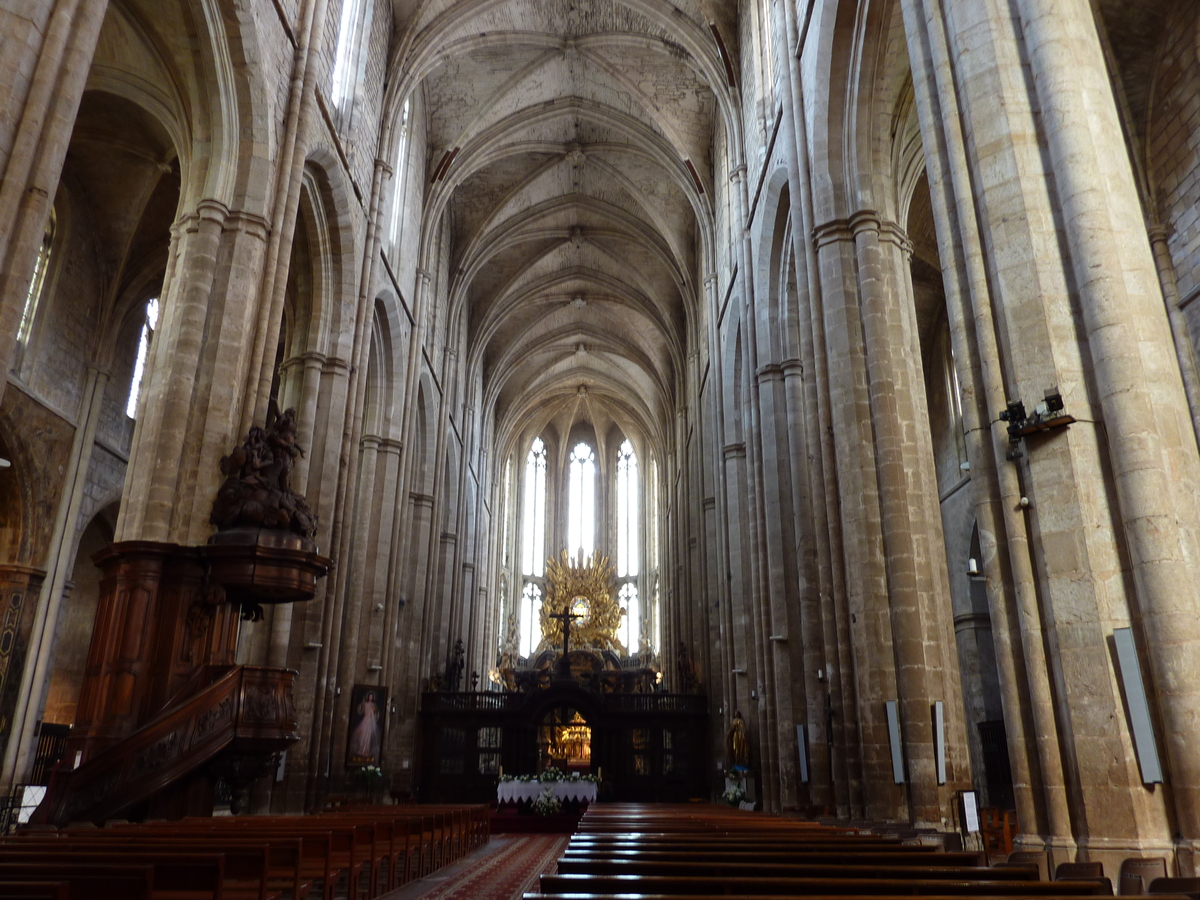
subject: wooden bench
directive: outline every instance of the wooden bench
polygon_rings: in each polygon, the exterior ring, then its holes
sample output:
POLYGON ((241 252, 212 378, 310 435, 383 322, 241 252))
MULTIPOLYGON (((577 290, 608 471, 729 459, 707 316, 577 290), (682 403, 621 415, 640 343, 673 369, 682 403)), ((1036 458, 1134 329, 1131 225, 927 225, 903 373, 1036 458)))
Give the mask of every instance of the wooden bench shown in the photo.
POLYGON ((67 883, 71 900, 153 900, 154 867, 113 863, 106 865, 82 865, 60 860, 50 865, 30 864, 11 864, 0 867, 0 893, 10 884, 29 884, 35 882, 58 884, 67 883))
POLYGON ((39 882, 6 882, 3 886, 3 896, 9 900, 71 900, 70 883, 65 881, 53 882, 39 882))
MULTIPOLYGON (((345 807, 317 816, 258 816, 185 819, 177 822, 121 823, 105 828, 37 829, 16 838, 0 839, 0 869, 18 858, 35 867, 50 858, 78 867, 97 862, 144 860, 151 865, 151 878, 145 890, 110 891, 102 897, 145 897, 149 900, 263 900, 303 900, 319 882, 323 900, 333 900, 344 883, 346 900, 367 900, 455 860, 487 842, 490 833, 487 807, 363 807, 345 807), (180 880, 172 867, 203 861, 216 867, 216 875, 180 880)), ((47 881, 52 897, 60 880, 46 881, 39 870, 32 883, 47 881)), ((68 883, 68 897, 78 894, 68 883)))
POLYGON ((115 834, 70 833, 59 838, 34 836, 0 844, 0 859, 10 853, 67 853, 73 858, 84 853, 127 853, 190 854, 198 851, 222 855, 225 859, 225 885, 243 894, 255 886, 263 897, 281 896, 285 891, 291 900, 304 900, 310 883, 301 876, 301 840, 274 838, 269 841, 239 840, 213 841, 206 835, 199 845, 195 835, 181 834, 131 833, 123 831, 115 834))
POLYGON ((694 898, 719 896, 774 897, 929 897, 1064 898, 1096 895, 1108 886, 1097 881, 1058 882, 1040 881, 1036 867, 987 868, 981 853, 945 851, 943 846, 901 845, 899 835, 860 833, 858 829, 781 819, 711 807, 639 808, 591 807, 558 863, 557 874, 542 876, 539 892, 526 895, 527 900, 567 897, 576 900, 622 897, 694 898))
POLYGON ((710 876, 671 875, 544 875, 541 879, 541 893, 548 895, 570 895, 573 899, 582 894, 642 894, 714 896, 728 895, 747 896, 776 895, 793 897, 819 895, 903 896, 1012 897, 1031 898, 1096 896, 1098 884, 1086 882, 1048 882, 1021 880, 966 879, 864 878, 850 876, 850 869, 843 872, 848 877, 784 877, 724 876, 717 880, 710 876))

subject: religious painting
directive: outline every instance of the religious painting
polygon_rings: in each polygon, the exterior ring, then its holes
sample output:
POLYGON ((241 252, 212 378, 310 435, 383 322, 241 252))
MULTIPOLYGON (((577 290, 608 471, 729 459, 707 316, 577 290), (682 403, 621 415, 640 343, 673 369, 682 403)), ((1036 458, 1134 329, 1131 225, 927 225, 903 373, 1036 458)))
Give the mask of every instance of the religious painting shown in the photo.
POLYGON ((351 696, 346 762, 348 768, 368 766, 381 766, 384 715, 386 708, 387 688, 370 685, 354 685, 351 696))

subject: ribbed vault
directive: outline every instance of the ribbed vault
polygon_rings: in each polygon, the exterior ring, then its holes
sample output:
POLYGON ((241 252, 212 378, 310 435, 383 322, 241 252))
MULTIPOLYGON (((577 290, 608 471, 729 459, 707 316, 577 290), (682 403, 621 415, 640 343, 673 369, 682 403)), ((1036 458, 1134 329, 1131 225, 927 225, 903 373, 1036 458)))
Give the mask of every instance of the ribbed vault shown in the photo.
POLYGON ((423 256, 434 256, 438 222, 448 224, 452 261, 448 301, 450 333, 466 333, 471 380, 483 384, 483 416, 495 416, 497 444, 535 422, 589 420, 600 429, 613 422, 664 447, 681 385, 686 355, 698 339, 700 283, 712 263, 712 146, 717 115, 730 122, 733 109, 726 84, 732 64, 718 35, 730 25, 697 0, 617 0, 583 3, 539 0, 431 0, 425 3, 397 2, 394 9, 403 39, 392 61, 401 75, 391 96, 393 110, 415 90, 428 110, 428 167, 423 256))

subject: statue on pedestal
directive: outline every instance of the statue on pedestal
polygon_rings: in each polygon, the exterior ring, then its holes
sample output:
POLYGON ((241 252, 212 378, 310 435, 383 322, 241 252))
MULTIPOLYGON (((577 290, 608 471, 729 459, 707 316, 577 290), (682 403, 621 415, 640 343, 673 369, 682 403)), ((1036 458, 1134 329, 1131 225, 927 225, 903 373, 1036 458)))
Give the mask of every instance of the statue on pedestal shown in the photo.
POLYGON ((750 753, 750 748, 746 723, 740 711, 735 711, 732 723, 727 734, 726 745, 728 764, 731 768, 745 769, 749 767, 750 753))
POLYGON ((220 461, 221 472, 226 477, 217 494, 210 520, 221 531, 242 527, 286 531, 310 539, 316 532, 316 517, 303 497, 290 488, 290 475, 296 460, 303 452, 297 443, 296 411, 290 408, 280 415, 272 401, 266 427, 252 426, 244 442, 220 461))

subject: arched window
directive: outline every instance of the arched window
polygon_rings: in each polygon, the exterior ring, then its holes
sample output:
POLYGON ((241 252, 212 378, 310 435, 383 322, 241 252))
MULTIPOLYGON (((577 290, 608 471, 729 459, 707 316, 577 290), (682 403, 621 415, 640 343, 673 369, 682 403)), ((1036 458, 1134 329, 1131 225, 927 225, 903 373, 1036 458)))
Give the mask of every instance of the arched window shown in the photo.
POLYGON ((618 602, 626 613, 622 620, 620 628, 620 638, 630 656, 638 652, 640 637, 640 614, 637 585, 633 581, 625 583, 618 591, 618 602))
POLYGON ((340 19, 336 52, 331 82, 330 95, 334 107, 340 111, 349 106, 354 96, 354 88, 360 77, 360 71, 364 57, 361 49, 369 32, 374 5, 373 0, 343 0, 340 19))
POLYGON ((617 452, 616 467, 616 518, 618 598, 626 613, 621 626, 621 640, 630 655, 638 651, 641 626, 637 579, 640 567, 639 520, 639 474, 637 457, 631 442, 625 439, 617 452))
MULTIPOLYGON (((775 57, 773 39, 772 14, 772 0, 760 0, 759 8, 761 53, 763 105, 766 117, 770 118, 774 112, 775 74, 775 57)), ((773 123, 768 122, 768 127, 773 123)))
POLYGON ((527 582, 523 591, 520 610, 521 616, 520 625, 521 631, 520 648, 519 652, 522 657, 529 657, 540 642, 536 637, 540 628, 540 615, 542 604, 542 592, 539 586, 532 582, 527 582))
POLYGON ((546 472, 547 462, 545 446, 541 438, 536 438, 527 457, 525 473, 522 554, 522 571, 523 575, 540 577, 544 575, 545 553, 546 472))
POLYGON ((503 532, 501 554, 503 567, 508 568, 510 560, 510 553, 509 540, 511 492, 513 461, 511 457, 506 460, 503 487, 503 496, 502 503, 503 515, 502 519, 503 525, 503 532))
POLYGON ((578 443, 570 456, 568 504, 568 550, 573 557, 580 555, 589 559, 594 551, 595 513, 595 480, 596 472, 595 455, 591 447, 584 443, 578 443))
POLYGON ((541 579, 545 573, 545 530, 547 454, 543 440, 539 437, 534 439, 527 457, 525 470, 522 539, 522 574, 526 577, 520 604, 520 655, 528 657, 539 643, 542 588, 534 579, 541 579))
POLYGON ((39 251, 33 276, 26 297, 16 340, 22 345, 27 344, 43 290, 48 269, 56 225, 56 212, 52 209, 39 251))
POLYGON ((638 530, 639 500, 638 496, 639 484, 637 456, 630 441, 626 440, 621 445, 617 455, 616 473, 617 539, 617 577, 637 576, 639 571, 639 535, 638 530))
POLYGON ((388 232, 388 245, 394 251, 398 251, 400 238, 403 232, 402 227, 403 210, 406 202, 408 177, 407 162, 409 123, 411 108, 411 98, 406 100, 402 111, 399 134, 397 138, 397 149, 393 171, 393 200, 388 232))
POLYGON ((136 418, 141 387, 148 355, 159 314, 159 299, 151 298, 147 303, 145 309, 145 317, 142 328, 135 365, 126 407, 126 415, 130 418, 136 418))

